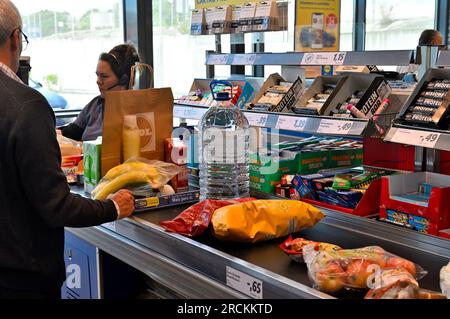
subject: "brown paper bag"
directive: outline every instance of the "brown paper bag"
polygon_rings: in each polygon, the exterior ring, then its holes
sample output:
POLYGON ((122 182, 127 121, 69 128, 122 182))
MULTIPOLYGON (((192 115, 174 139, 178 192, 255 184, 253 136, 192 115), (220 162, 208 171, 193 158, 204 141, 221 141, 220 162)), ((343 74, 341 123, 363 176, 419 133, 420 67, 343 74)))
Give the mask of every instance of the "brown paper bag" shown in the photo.
POLYGON ((149 159, 164 161, 164 138, 171 137, 173 124, 173 97, 171 88, 160 88, 158 89, 128 90, 126 91, 113 91, 105 93, 105 103, 103 129, 103 135, 101 157, 101 174, 102 178, 106 174, 108 170, 122 163, 122 138, 123 120, 125 115, 136 115, 141 137, 140 144, 141 148, 139 156, 149 159))

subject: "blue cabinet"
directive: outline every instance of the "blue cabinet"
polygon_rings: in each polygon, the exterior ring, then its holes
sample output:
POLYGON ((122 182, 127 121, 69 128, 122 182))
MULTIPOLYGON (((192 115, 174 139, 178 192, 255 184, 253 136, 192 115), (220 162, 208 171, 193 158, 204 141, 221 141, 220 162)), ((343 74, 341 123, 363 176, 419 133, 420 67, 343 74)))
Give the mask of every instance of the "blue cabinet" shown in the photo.
POLYGON ((62 299, 96 299, 100 298, 99 292, 98 255, 98 251, 96 247, 67 231, 65 233, 65 240, 64 257, 66 268, 66 280, 63 285, 61 291, 62 299))

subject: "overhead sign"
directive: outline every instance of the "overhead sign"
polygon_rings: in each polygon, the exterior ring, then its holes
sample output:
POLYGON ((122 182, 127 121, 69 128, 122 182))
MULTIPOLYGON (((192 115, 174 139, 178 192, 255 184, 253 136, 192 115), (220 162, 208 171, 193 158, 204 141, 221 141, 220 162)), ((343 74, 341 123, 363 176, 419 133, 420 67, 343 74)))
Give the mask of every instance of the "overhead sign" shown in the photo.
POLYGON ((339 45, 340 8, 340 0, 297 0, 296 5, 295 40, 295 50, 302 52, 339 51, 339 45))
POLYGON ((250 2, 249 0, 200 0, 196 0, 195 3, 195 7, 196 9, 205 8, 215 7, 227 5, 241 5, 245 3, 250 2))

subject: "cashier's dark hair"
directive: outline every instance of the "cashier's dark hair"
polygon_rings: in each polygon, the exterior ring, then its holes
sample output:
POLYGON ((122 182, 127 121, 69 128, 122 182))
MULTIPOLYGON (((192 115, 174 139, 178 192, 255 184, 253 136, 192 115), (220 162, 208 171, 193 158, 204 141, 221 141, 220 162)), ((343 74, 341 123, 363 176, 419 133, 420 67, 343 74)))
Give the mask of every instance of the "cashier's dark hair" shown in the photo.
POLYGON ((128 90, 131 73, 131 67, 137 62, 141 62, 137 50, 132 45, 128 44, 123 44, 116 46, 107 53, 102 53, 98 59, 106 62, 110 65, 113 72, 118 77, 119 81, 118 85, 125 86, 128 90))

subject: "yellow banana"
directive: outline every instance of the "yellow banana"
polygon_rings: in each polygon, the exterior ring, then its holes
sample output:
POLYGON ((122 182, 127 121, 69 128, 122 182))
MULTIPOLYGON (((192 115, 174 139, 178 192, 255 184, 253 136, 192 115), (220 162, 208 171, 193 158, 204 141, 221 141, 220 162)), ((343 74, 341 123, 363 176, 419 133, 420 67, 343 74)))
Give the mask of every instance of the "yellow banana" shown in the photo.
POLYGON ((158 172, 156 168, 153 166, 149 164, 141 162, 128 162, 130 163, 125 163, 117 166, 109 170, 105 176, 104 175, 104 179, 111 180, 112 180, 121 175, 128 172, 135 171, 142 171, 146 173, 149 177, 154 177, 158 176, 158 172))
POLYGON ((137 184, 150 183, 151 181, 147 174, 141 171, 133 171, 129 172, 126 172, 110 181, 108 181, 106 185, 101 184, 96 187, 101 186, 100 189, 95 192, 94 199, 102 200, 107 198, 107 196, 113 193, 122 188, 132 185, 137 184))

